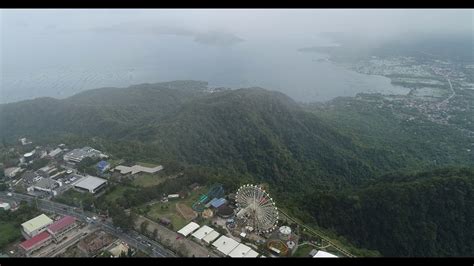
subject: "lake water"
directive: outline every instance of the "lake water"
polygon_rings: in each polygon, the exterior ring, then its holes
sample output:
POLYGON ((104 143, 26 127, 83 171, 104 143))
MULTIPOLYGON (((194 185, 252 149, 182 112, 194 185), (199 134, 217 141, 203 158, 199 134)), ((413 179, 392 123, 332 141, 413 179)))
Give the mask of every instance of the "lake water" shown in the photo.
POLYGON ((190 37, 169 35, 149 36, 123 35, 116 33, 101 34, 89 33, 70 33, 65 37, 59 38, 46 34, 31 36, 22 41, 3 39, 1 58, 0 102, 5 103, 45 96, 63 98, 88 89, 104 87, 124 87, 135 84, 187 79, 208 81, 211 87, 222 86, 236 88, 257 86, 280 91, 299 101, 324 101, 340 96, 352 96, 360 92, 380 92, 388 94, 406 94, 410 90, 397 86, 391 85, 389 78, 360 74, 327 62, 318 62, 325 55, 297 52, 298 48, 325 44, 329 41, 323 39, 287 38, 261 41, 257 40, 247 40, 229 47, 218 47, 194 42, 190 37))

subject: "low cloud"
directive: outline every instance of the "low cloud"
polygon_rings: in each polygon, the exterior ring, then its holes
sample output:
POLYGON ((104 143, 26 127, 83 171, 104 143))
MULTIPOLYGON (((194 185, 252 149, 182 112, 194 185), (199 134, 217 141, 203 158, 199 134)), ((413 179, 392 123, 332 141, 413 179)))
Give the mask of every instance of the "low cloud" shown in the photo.
POLYGON ((209 32, 205 33, 200 33, 195 35, 194 41, 200 43, 204 44, 211 45, 226 47, 234 45, 243 41, 245 41, 244 40, 231 33, 217 32, 209 32))
POLYGON ((208 45, 224 47, 229 47, 245 40, 232 33, 221 31, 215 31, 201 32, 182 27, 159 25, 146 25, 143 23, 127 23, 125 24, 119 24, 107 27, 96 27, 89 30, 102 33, 116 33, 137 34, 166 35, 187 36, 192 37, 195 42, 208 45))

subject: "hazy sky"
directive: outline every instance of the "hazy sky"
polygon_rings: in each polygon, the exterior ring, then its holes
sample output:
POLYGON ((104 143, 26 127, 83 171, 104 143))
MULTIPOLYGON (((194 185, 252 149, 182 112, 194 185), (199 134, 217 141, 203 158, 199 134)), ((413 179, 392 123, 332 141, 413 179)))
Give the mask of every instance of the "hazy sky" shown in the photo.
POLYGON ((337 31, 365 33, 369 35, 377 35, 390 34, 409 31, 473 31, 473 10, 461 9, 415 9, 411 10, 401 9, 257 9, 92 9, 73 10, 69 9, 47 9, 33 10, 21 9, 19 10, 2 10, 2 30, 25 28, 38 31, 69 30, 82 30, 113 26, 120 24, 128 24, 146 26, 171 26, 176 28, 201 32, 212 31, 222 31, 232 33, 243 38, 250 38, 270 36, 310 34, 323 31, 337 31))
MULTIPOLYGON (((322 32, 342 32, 360 35, 369 40, 393 38, 405 33, 461 33, 473 35, 474 23, 473 10, 439 9, 422 10, 356 9, 127 9, 7 9, 0 11, 0 63, 1 81, 0 94, 5 102, 44 95, 64 97, 80 90, 103 86, 125 86, 130 83, 155 82, 176 79, 197 79, 226 84, 266 85, 276 87, 288 87, 284 92, 301 90, 297 97, 304 99, 309 88, 317 88, 318 92, 312 91, 317 97, 338 86, 342 74, 334 70, 312 62, 311 55, 300 55, 296 49, 331 43, 317 35, 322 32)), ((343 94, 332 92, 325 94, 324 99, 343 94)), ((353 80, 347 77, 347 83, 354 84, 353 80)), ((346 85, 341 91, 350 90, 346 85)))

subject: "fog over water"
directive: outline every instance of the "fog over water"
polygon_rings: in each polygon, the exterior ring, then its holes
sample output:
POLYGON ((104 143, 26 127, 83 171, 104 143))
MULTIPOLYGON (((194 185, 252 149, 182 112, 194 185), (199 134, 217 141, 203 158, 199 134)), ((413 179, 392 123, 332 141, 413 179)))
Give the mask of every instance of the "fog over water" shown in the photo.
POLYGON ((298 52, 298 48, 322 45, 336 45, 318 33, 335 31, 352 32, 367 36, 369 40, 391 38, 407 30, 416 31, 464 31, 472 29, 472 12, 460 10, 340 10, 119 10, 2 10, 0 14, 1 32, 1 73, 0 102, 4 103, 45 96, 63 98, 84 90, 101 87, 124 87, 135 84, 187 79, 208 81, 211 86, 223 86, 235 88, 257 86, 281 91, 298 101, 324 101, 339 96, 352 96, 359 92, 407 93, 406 89, 390 85, 389 79, 383 77, 363 75, 342 68, 328 62, 318 62, 324 55, 298 52))

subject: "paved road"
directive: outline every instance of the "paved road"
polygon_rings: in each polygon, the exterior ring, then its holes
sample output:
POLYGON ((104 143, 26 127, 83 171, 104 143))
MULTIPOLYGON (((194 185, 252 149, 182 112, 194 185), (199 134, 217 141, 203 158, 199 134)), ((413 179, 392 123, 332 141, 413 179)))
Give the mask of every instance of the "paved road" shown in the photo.
MULTIPOLYGON (((132 230, 128 232, 124 232, 114 226, 110 222, 94 221, 92 223, 100 227, 105 231, 125 241, 130 245, 135 247, 143 252, 148 254, 153 257, 178 257, 172 251, 165 248, 160 244, 137 232, 132 230)), ((30 203, 35 203, 39 209, 50 212, 57 213, 63 215, 71 215, 83 221, 87 221, 87 217, 99 216, 97 214, 80 210, 78 208, 63 204, 43 199, 37 199, 33 196, 16 193, 12 193, 12 196, 7 196, 7 192, 0 192, 0 198, 7 200, 13 199, 19 201, 24 200, 30 203)))
POLYGON ((449 101, 450 99, 456 95, 456 94, 451 83, 450 79, 447 77, 446 78, 448 82, 452 93, 445 101, 449 101))

